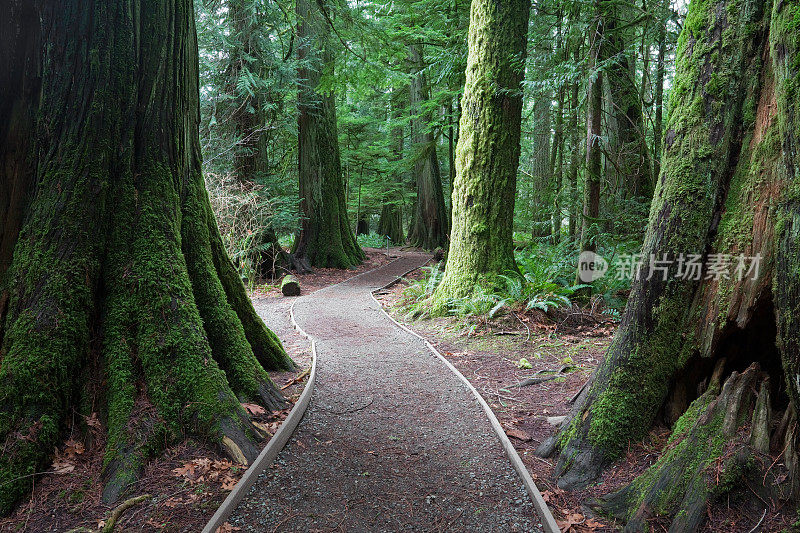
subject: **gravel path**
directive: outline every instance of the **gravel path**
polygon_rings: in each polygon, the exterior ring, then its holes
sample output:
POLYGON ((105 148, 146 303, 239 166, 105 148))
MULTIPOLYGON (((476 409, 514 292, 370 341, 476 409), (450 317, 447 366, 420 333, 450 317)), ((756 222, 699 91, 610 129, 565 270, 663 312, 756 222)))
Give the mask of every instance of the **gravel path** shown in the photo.
POLYGON ((297 430, 274 464, 267 468, 228 521, 244 531, 345 531, 349 532, 422 531, 528 532, 541 530, 536 511, 520 479, 513 470, 483 411, 462 383, 417 338, 393 325, 369 293, 427 261, 428 255, 404 254, 400 259, 381 268, 300 298, 294 307, 296 322, 317 341, 318 361, 317 386, 310 405, 297 430))

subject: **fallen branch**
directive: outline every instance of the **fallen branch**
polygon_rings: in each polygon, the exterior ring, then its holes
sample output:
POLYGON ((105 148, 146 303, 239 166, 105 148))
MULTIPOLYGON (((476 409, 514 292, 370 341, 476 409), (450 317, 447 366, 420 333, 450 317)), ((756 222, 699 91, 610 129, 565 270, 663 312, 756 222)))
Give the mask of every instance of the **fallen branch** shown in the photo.
POLYGON ((284 390, 289 387, 303 380, 310 372, 311 368, 309 367, 302 372, 296 377, 294 378, 285 385, 281 387, 281 390, 284 390))
POLYGON ((152 497, 150 494, 145 494, 137 497, 133 497, 125 501, 114 509, 105 524, 102 530, 102 533, 108 533, 112 532, 117 522, 123 513, 130 508, 152 497))
POLYGON ((535 374, 552 373, 552 375, 541 377, 534 377, 528 378, 518 383, 518 387, 528 386, 543 383, 560 377, 566 371, 576 367, 573 365, 564 365, 557 370, 546 369, 540 370, 535 374))
POLYGON ((520 382, 517 386, 519 387, 523 387, 543 383, 555 379, 561 376, 557 375, 548 375, 550 376, 528 378, 520 382))

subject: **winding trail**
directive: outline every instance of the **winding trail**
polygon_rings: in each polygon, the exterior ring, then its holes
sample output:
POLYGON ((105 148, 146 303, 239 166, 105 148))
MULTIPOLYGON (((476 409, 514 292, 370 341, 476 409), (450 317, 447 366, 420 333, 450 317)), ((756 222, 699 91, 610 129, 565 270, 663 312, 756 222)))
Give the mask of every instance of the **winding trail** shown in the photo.
POLYGON ((506 456, 482 409, 468 389, 426 346, 422 340, 397 327, 381 310, 369 293, 426 262, 430 256, 419 254, 404 254, 395 262, 298 299, 294 307, 295 320, 300 327, 315 339, 317 347, 317 386, 303 420, 275 462, 263 472, 228 520, 244 531, 432 531, 519 532, 542 531, 534 505, 506 456))

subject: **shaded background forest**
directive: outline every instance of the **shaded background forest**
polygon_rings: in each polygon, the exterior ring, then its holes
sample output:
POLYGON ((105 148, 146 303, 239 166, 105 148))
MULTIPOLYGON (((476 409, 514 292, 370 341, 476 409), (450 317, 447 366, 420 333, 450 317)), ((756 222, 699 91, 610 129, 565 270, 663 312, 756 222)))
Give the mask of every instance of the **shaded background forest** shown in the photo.
MULTIPOLYGON (((339 143, 349 219, 361 245, 385 246, 387 233, 395 245, 404 241, 413 222, 417 175, 437 166, 448 214, 466 62, 470 3, 465 0, 435 0, 382 2, 338 1, 318 5, 325 15, 331 52, 322 63, 297 59, 304 37, 299 37, 296 11, 292 3, 257 0, 201 1, 196 5, 200 53, 201 135, 206 182, 228 251, 250 284, 259 276, 259 260, 274 231, 282 245, 289 247, 299 227, 297 128, 298 68, 319 69, 322 75, 317 90, 335 95, 339 143)), ((588 238, 607 259, 639 251, 659 163, 674 65, 675 45, 685 10, 684 6, 656 0, 575 2, 550 0, 535 3, 531 12, 525 73, 521 160, 518 175, 514 226, 519 264, 542 282, 554 283, 567 292, 573 281, 585 203, 588 89, 591 80, 602 77, 601 126, 599 137, 600 193, 598 217, 587 221, 588 238), (593 67, 589 29, 599 16, 605 21, 603 46, 593 67)), ((594 285, 612 307, 620 308, 629 280, 608 278, 594 285)))

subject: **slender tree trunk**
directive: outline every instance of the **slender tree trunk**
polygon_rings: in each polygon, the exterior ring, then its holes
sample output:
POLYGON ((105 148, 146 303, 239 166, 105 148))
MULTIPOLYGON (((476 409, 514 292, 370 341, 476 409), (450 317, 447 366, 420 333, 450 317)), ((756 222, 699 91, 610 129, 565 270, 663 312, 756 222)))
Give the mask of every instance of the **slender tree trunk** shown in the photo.
POLYGON ((517 167, 519 162, 522 97, 521 83, 523 75, 530 0, 510 0, 502 3, 491 0, 476 0, 472 3, 469 36, 469 57, 466 72, 466 82, 462 105, 464 111, 460 125, 460 136, 457 148, 457 172, 453 198, 453 233, 443 280, 433 295, 432 312, 443 312, 451 299, 469 296, 480 282, 493 283, 498 274, 517 270, 513 254, 512 236, 517 167))
POLYGON ((198 64, 192 1, 117 0, 112 2, 77 0, 69 2, 14 2, 2 23, 3 61, 14 69, 1 74, 11 82, 9 98, 0 103, 2 138, 12 140, 0 149, 3 197, 1 220, 13 222, 2 227, 2 251, 14 251, 3 278, 0 365, 0 434, 5 442, 0 460, 0 512, 5 513, 32 486, 32 473, 44 470, 61 435, 69 412, 90 417, 92 407, 105 412, 108 436, 105 452, 103 500, 111 503, 135 480, 149 455, 187 433, 210 439, 238 460, 251 461, 258 453, 255 443, 262 438, 239 401, 256 401, 272 408, 283 402, 264 368, 292 368, 280 343, 257 316, 235 269, 225 253, 203 183, 200 166, 198 64))
MULTIPOLYGON (((398 170, 390 179, 390 183, 387 187, 378 226, 378 233, 383 236, 388 236, 392 243, 400 244, 405 241, 403 226, 402 207, 404 180, 403 174, 398 170)), ((403 109, 398 98, 404 91, 395 91, 392 96, 390 113, 394 123, 390 133, 392 138, 392 163, 399 166, 403 158, 404 142, 404 129, 399 122, 402 117, 403 109)))
MULTIPOLYGON (((251 189, 257 186, 257 179, 268 170, 267 136, 264 130, 265 122, 262 110, 262 95, 257 92, 253 94, 238 91, 240 78, 245 70, 252 71, 259 67, 250 63, 254 57, 257 62, 262 53, 255 43, 254 28, 256 14, 252 9, 253 3, 247 0, 231 0, 228 4, 232 29, 231 42, 228 91, 233 104, 232 120, 237 145, 234 152, 233 169, 236 179, 244 188, 251 189)), ((288 270, 290 262, 287 254, 278 242, 277 235, 271 224, 261 228, 253 246, 258 249, 255 265, 257 274, 262 278, 275 277, 288 270)))
POLYGON ((298 58, 302 66, 298 70, 299 87, 298 94, 298 163, 302 221, 300 233, 294 245, 295 266, 306 270, 313 266, 337 268, 349 268, 360 263, 364 255, 356 241, 348 220, 345 192, 338 142, 335 99, 332 93, 321 94, 317 89, 323 68, 333 68, 333 53, 329 41, 330 30, 321 10, 325 6, 308 0, 299 0, 296 5, 299 22, 298 35, 299 39, 298 58))
POLYGON ((653 130, 653 176, 656 180, 660 177, 662 153, 663 119, 665 71, 666 33, 666 22, 660 19, 658 33, 658 53, 656 67, 656 79, 654 91, 654 104, 655 108, 653 130))
POLYGON ((797 416, 800 399, 800 331, 797 324, 800 303, 800 208, 797 200, 799 128, 797 89, 800 61, 797 1, 774 4, 751 0, 724 0, 714 3, 692 2, 680 40, 662 168, 642 252, 644 258, 668 259, 666 266, 646 261, 633 284, 631 296, 610 349, 559 434, 539 451, 558 451, 557 475, 561 487, 585 486, 647 432, 660 414, 674 429, 663 457, 629 486, 606 500, 606 508, 628 522, 627 530, 642 530, 654 512, 672 520, 671 531, 697 531, 704 519, 708 502, 740 487, 754 486, 772 499, 796 498, 800 487, 797 416), (774 461, 759 467, 758 454, 768 451, 784 457, 783 467, 774 472, 774 461), (790 405, 774 399, 786 394, 790 405), (704 266, 696 272, 691 263, 704 266))
POLYGON ((409 59, 413 75, 410 86, 411 113, 413 114, 412 127, 414 146, 414 177, 416 181, 417 198, 415 204, 415 212, 409 232, 409 243, 429 250, 446 246, 449 227, 449 222, 444 200, 440 170, 436 153, 436 141, 430 129, 431 118, 430 113, 422 110, 422 105, 430 98, 427 78, 423 72, 424 64, 418 45, 410 45, 409 50, 409 59))
MULTIPOLYGON (((533 97, 534 103, 533 114, 532 165, 531 171, 532 177, 531 218, 532 222, 531 235, 534 239, 551 236, 552 227, 552 193, 553 167, 551 163, 552 143, 552 106, 553 94, 549 83, 536 91, 533 97)), ((553 49, 549 33, 535 49, 534 64, 546 66, 548 62, 553 49)), ((540 3, 537 10, 538 16, 546 16, 546 10, 544 5, 540 3)))
MULTIPOLYGON (((580 164, 579 103, 579 99, 580 83, 576 80, 571 85, 570 112, 570 151, 569 174, 570 196, 569 219, 569 238, 574 241, 576 237, 580 220, 579 214, 581 209, 578 191, 578 176, 580 164)), ((573 52, 576 63, 579 59, 580 53, 580 45, 576 42, 573 52)))
MULTIPOLYGON (((597 9, 592 28, 590 48, 590 55, 595 74, 589 82, 587 105, 586 166, 586 175, 582 216, 582 226, 580 240, 580 252, 596 252, 596 247, 595 239, 600 209, 600 191, 602 171, 601 123, 603 104, 603 79, 602 72, 597 70, 599 65, 601 44, 605 34, 604 18, 599 13, 599 4, 604 0, 595 0, 594 4, 597 9)), ((581 280, 579 273, 576 277, 576 284, 590 280, 581 280)))
POLYGON ((561 204, 561 193, 563 177, 564 147, 564 122, 563 118, 564 110, 565 91, 563 86, 559 88, 558 96, 555 132, 551 162, 553 181, 552 228, 552 234, 553 242, 557 243, 560 241, 562 220, 563 216, 561 204))
POLYGON ((532 147, 533 157, 532 173, 533 177, 532 216, 532 238, 548 237, 551 233, 551 206, 550 202, 552 181, 551 152, 551 120, 552 94, 549 89, 544 91, 536 97, 534 105, 534 129, 532 147))
MULTIPOLYGON (((550 166, 553 179, 552 217, 552 240, 556 243, 560 242, 561 232, 561 227, 563 215, 561 207, 561 194, 563 178, 564 122, 565 85, 560 82, 557 93, 556 120, 550 166)), ((557 34, 556 55, 568 61, 569 53, 568 47, 564 46, 562 29, 563 17, 560 7, 558 13, 557 34)))

